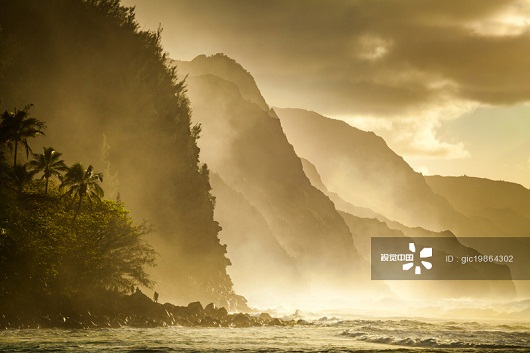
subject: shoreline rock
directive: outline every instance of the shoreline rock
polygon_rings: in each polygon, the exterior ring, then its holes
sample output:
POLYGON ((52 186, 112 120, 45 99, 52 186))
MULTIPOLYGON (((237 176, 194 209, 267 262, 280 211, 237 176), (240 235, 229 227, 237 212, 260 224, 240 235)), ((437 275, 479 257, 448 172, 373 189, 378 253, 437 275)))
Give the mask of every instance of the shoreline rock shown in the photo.
POLYGON ((115 328, 124 327, 150 328, 173 326, 198 327, 246 327, 269 326, 282 326, 295 325, 296 321, 292 320, 288 321, 274 318, 269 313, 264 313, 253 315, 246 313, 229 313, 224 307, 218 308, 212 302, 205 307, 199 302, 193 302, 185 306, 177 306, 170 303, 155 303, 143 293, 137 292, 130 295, 126 295, 114 292, 104 292, 92 297, 82 299, 60 298, 43 298, 35 303, 23 305, 1 305, 0 318, 0 329, 62 328, 67 329, 115 328))

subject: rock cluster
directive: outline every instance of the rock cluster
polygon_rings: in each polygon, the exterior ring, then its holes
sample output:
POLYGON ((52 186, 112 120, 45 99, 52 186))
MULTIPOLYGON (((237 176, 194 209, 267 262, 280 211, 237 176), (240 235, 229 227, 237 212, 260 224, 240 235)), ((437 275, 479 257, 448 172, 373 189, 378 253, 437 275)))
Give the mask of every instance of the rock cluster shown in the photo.
POLYGON ((96 298, 75 301, 63 299, 42 303, 37 307, 33 306, 0 314, 0 329, 31 328, 66 328, 71 329, 111 327, 116 328, 124 326, 137 327, 191 326, 212 327, 242 327, 265 326, 281 326, 294 325, 296 321, 276 319, 265 313, 253 315, 245 313, 236 313, 230 314, 224 307, 218 308, 213 304, 209 304, 205 307, 199 302, 194 302, 186 306, 178 306, 168 303, 162 304, 154 302, 143 293, 137 292, 131 295, 124 295, 110 292, 96 298))

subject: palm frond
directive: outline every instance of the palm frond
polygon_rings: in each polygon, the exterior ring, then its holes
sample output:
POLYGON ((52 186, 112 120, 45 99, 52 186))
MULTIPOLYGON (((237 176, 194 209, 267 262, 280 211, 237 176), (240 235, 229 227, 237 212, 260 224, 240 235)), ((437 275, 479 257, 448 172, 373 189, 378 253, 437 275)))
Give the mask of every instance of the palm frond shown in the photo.
POLYGON ((78 199, 78 207, 74 219, 75 220, 80 209, 82 200, 86 198, 90 204, 94 198, 100 201, 104 195, 104 192, 99 183, 103 181, 103 174, 98 172, 93 172, 93 166, 91 165, 86 169, 78 162, 68 169, 64 176, 60 185, 61 190, 67 189, 66 193, 63 196, 67 194, 74 199, 78 199))

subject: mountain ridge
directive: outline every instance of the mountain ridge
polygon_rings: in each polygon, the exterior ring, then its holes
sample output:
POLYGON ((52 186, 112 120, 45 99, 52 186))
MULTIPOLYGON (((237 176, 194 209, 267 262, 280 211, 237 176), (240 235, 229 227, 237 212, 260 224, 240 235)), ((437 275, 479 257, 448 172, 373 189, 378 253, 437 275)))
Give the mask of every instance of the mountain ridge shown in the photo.
POLYGON ((411 227, 417 226, 435 231, 443 231, 448 229, 461 236, 483 235, 497 233, 504 234, 490 223, 479 219, 472 219, 456 211, 446 199, 433 191, 426 182, 422 174, 415 172, 401 157, 391 150, 383 139, 372 132, 365 132, 355 128, 342 121, 327 118, 317 113, 299 109, 287 109, 275 108, 286 134, 298 153, 315 165, 329 190, 338 194, 345 200, 356 206, 366 207, 388 218, 411 227))
POLYGON ((470 217, 488 220, 504 233, 513 236, 530 236, 530 190, 519 184, 510 182, 465 176, 458 177, 426 176, 426 181, 434 191, 446 198, 458 211, 470 217))
POLYGON ((258 87, 253 76, 240 64, 235 60, 222 53, 209 56, 203 55, 199 55, 190 61, 172 60, 172 63, 176 65, 180 71, 186 72, 189 75, 195 76, 200 75, 210 74, 234 83, 240 90, 242 97, 248 101, 257 104, 263 111, 269 111, 269 108, 258 87))

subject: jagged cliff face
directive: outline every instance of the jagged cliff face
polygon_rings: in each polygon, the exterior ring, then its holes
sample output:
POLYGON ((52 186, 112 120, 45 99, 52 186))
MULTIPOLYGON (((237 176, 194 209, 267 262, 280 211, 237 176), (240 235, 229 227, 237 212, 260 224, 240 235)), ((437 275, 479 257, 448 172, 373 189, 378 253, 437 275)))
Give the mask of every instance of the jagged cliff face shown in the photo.
POLYGON ((234 287, 237 292, 244 293, 249 302, 255 305, 260 303, 269 305, 276 304, 281 305, 284 293, 291 293, 296 292, 308 286, 302 271, 298 269, 297 262, 276 239, 266 219, 254 205, 241 193, 235 190, 222 180, 218 174, 213 173, 211 178, 213 190, 216 200, 215 217, 221 222, 223 229, 220 235, 223 242, 227 244, 228 256, 233 264, 229 269, 230 275, 234 282, 234 287))
MULTIPOLYGON (((287 263, 286 272, 298 271, 301 276, 299 283, 317 287, 332 286, 349 286, 355 272, 362 265, 348 228, 330 200, 320 191, 311 185, 302 168, 302 164, 283 132, 280 122, 264 103, 255 84, 244 84, 240 87, 240 82, 253 82, 250 75, 238 64, 223 55, 208 57, 200 57, 189 63, 179 63, 180 72, 188 74, 187 85, 195 121, 202 124, 202 133, 199 142, 202 156, 212 170, 216 172, 226 185, 243 197, 267 226, 275 241, 275 245, 265 243, 271 240, 259 232, 246 235, 262 253, 267 254, 283 249, 292 263, 287 263)), ((241 214, 233 213, 219 214, 221 223, 226 227, 220 236, 227 239, 235 237, 229 230, 236 228, 234 223, 244 222, 249 215, 246 211, 241 214)), ((228 251, 236 269, 242 267, 257 268, 250 259, 238 263, 235 259, 241 257, 235 253, 243 250, 234 247, 228 251)), ((232 202, 230 197, 219 194, 217 206, 219 210, 230 209, 232 202)), ((270 274, 262 272, 263 278, 284 275, 273 270, 270 274)))
POLYGON ((329 119, 312 112, 296 109, 276 109, 288 137, 299 154, 314 163, 324 182, 330 190, 338 193, 347 201, 357 206, 367 207, 392 219, 411 225, 418 225, 433 229, 441 229, 443 213, 451 212, 449 204, 441 205, 444 201, 430 190, 420 174, 416 173, 406 164, 402 158, 389 149, 384 140, 373 133, 356 129, 341 121, 329 119))
POLYGON ((47 123, 47 137, 31 142, 37 152, 42 144, 56 148, 70 165, 78 161, 106 173, 103 186, 108 196, 119 194, 137 220, 145 219, 154 225, 156 235, 151 240, 160 254, 159 264, 152 277, 158 282, 156 289, 164 300, 187 302, 197 299, 225 306, 238 300, 226 271, 229 262, 217 236, 220 226, 213 220, 213 207, 207 170, 199 166, 199 152, 190 124, 190 110, 183 86, 165 65, 166 60, 157 34, 139 31, 131 10, 119 6, 117 1, 2 1, 0 3, 1 49, 2 47, 0 93, 2 109, 22 108, 29 103, 34 104, 31 115, 47 123))

